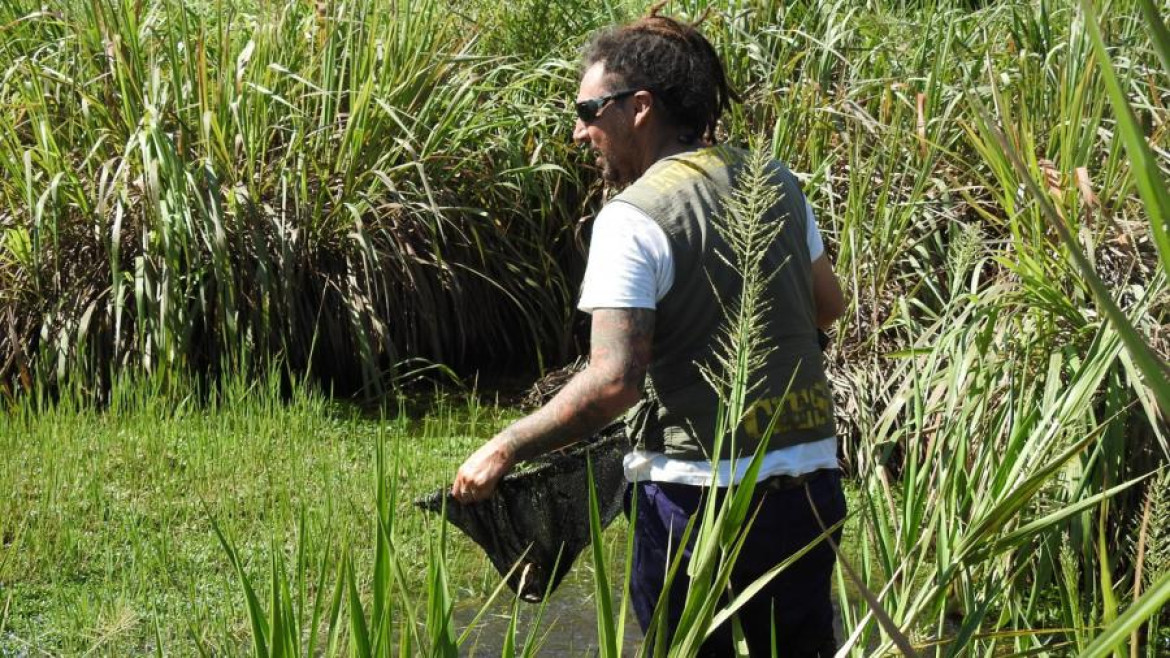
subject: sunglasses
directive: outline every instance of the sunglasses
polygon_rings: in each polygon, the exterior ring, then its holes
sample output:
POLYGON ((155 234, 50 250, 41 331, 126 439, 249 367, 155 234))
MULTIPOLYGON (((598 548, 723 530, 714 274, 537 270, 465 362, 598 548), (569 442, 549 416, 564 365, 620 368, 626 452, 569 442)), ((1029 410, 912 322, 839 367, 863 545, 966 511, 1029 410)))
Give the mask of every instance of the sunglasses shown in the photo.
POLYGON ((610 101, 619 100, 625 97, 635 94, 640 89, 629 89, 577 102, 575 105, 577 115, 580 120, 585 123, 589 123, 597 119, 601 111, 610 101))

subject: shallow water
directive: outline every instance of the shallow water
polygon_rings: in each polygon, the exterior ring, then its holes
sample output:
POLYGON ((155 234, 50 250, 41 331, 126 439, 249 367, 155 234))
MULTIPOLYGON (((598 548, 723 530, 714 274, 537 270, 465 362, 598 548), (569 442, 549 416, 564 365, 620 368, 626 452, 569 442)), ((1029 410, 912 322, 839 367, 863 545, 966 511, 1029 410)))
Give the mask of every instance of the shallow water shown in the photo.
MULTIPOLYGON (((592 585, 584 578, 570 575, 549 598, 537 637, 540 649, 535 654, 542 656, 592 656, 598 654, 596 605, 592 585)), ((497 602, 490 612, 480 619, 460 654, 466 656, 500 656, 510 621, 511 599, 497 602)), ((627 613, 622 655, 634 655, 641 643, 642 635, 632 610, 627 613)), ((530 631, 532 622, 539 608, 538 604, 522 603, 516 643, 522 644, 530 631)), ((461 633, 469 624, 483 601, 469 601, 456 607, 454 620, 461 633)), ((620 605, 620 590, 613 593, 615 609, 620 605)))
MULTIPOLYGON (((590 585, 570 576, 550 598, 538 636, 540 646, 536 656, 594 656, 598 654, 596 612, 593 591, 590 585)), ((461 655, 470 656, 500 656, 510 620, 510 601, 497 602, 492 611, 482 618, 464 646, 461 655)), ((627 617, 621 652, 623 656, 633 656, 641 645, 642 633, 631 609, 627 617)), ((526 638, 538 608, 537 604, 522 604, 516 642, 521 645, 526 638)), ((482 603, 469 601, 457 607, 454 616, 460 633, 467 627, 482 603)), ((845 639, 839 608, 834 597, 836 635, 839 643, 845 639)), ((613 593, 615 609, 620 605, 620 590, 613 593)))

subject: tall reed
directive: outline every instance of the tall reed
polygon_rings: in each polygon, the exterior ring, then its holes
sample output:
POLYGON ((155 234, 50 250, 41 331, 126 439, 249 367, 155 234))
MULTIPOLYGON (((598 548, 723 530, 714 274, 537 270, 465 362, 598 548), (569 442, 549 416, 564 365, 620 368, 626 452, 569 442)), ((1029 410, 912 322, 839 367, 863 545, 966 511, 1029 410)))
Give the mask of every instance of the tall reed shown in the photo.
MULTIPOLYGON (((733 143, 761 133, 802 179, 850 299, 830 353, 853 509, 841 550, 860 582, 841 574, 839 590, 849 655, 890 650, 900 635, 930 655, 1135 652, 1154 657, 1165 648, 1167 572, 1158 532, 1160 469, 1170 449, 1160 368, 1168 351, 1164 202, 1169 132, 1165 1, 1117 0, 1106 5, 1049 0, 1027 3, 761 2, 685 0, 667 10, 691 18, 714 8, 705 26, 748 101, 734 111, 724 137, 733 143)), ((574 47, 587 29, 641 10, 621 3, 462 3, 449 13, 436 4, 364 0, 355 5, 186 6, 165 2, 1 6, 0 160, 0 383, 7 392, 41 390, 11 411, 2 445, 22 458, 7 461, 0 527, 25 542, 36 532, 46 538, 31 555, 0 550, 0 573, 35 573, 36 558, 81 561, 87 549, 69 522, 65 469, 31 479, 52 457, 54 431, 41 424, 22 453, 16 448, 54 404, 86 414, 75 400, 102 390, 113 410, 127 408, 117 371, 147 370, 159 396, 188 386, 180 371, 266 372, 270 361, 372 393, 413 357, 455 362, 552 359, 570 351, 577 219, 589 213, 600 192, 567 144, 574 47), (579 22, 536 31, 532 22, 552 16, 579 22)), ((339 616, 361 605, 369 638, 388 615, 406 628, 444 615, 443 569, 430 572, 435 594, 426 607, 372 606, 365 559, 380 539, 351 540, 354 558, 330 553, 326 589, 341 592, 339 616)), ((282 608, 299 569, 266 562, 261 608, 282 608)), ((380 641, 414 649, 449 645, 441 623, 380 641)), ((695 604, 695 633, 720 614, 695 604)), ((414 591, 386 579, 385 603, 414 591)), ((350 644, 347 627, 331 635, 338 647, 350 644)), ((394 572, 386 550, 379 569, 394 572)))
POLYGON ((64 3, 50 12, 36 12, 11 3, 0 10, 12 33, 0 50, 7 110, 2 113, 5 215, 3 376, 10 389, 31 387, 33 374, 50 383, 71 374, 89 378, 100 392, 118 369, 233 372, 266 367, 276 359, 347 388, 376 393, 407 359, 501 366, 516 357, 565 359, 570 292, 560 256, 573 245, 582 178, 559 165, 569 160, 559 99, 568 94, 570 66, 552 59, 536 70, 518 66, 518 58, 480 54, 462 22, 438 3, 371 0, 345 4, 210 5, 200 8, 161 0, 148 3, 64 3), (480 312, 463 312, 474 301, 480 312))

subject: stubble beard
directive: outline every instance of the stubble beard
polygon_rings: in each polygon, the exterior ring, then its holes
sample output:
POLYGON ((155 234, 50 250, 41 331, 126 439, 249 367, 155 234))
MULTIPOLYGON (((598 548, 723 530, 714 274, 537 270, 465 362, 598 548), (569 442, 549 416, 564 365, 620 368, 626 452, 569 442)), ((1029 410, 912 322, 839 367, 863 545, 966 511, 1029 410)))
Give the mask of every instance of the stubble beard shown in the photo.
POLYGON ((610 159, 599 153, 596 162, 597 166, 601 173, 602 179, 607 183, 614 185, 624 185, 628 182, 619 170, 610 159))
POLYGON ((603 180, 611 184, 616 184, 620 183, 619 176, 617 172, 608 161, 603 158, 599 158, 598 162, 603 180))

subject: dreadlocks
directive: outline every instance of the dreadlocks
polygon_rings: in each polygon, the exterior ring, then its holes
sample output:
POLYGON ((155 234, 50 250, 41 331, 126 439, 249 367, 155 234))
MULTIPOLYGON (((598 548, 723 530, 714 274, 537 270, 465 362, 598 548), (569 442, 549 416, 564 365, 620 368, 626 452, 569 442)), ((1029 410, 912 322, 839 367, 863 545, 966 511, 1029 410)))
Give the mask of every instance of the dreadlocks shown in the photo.
POLYGON ((669 119, 683 130, 679 140, 690 144, 701 138, 713 144, 717 122, 733 100, 740 101, 739 97, 730 87, 721 61, 710 43, 696 28, 706 14, 693 24, 686 24, 657 14, 665 2, 660 2, 651 9, 649 15, 625 26, 604 31, 594 37, 584 53, 584 68, 604 61, 605 71, 616 87, 648 90, 662 105, 669 119))

